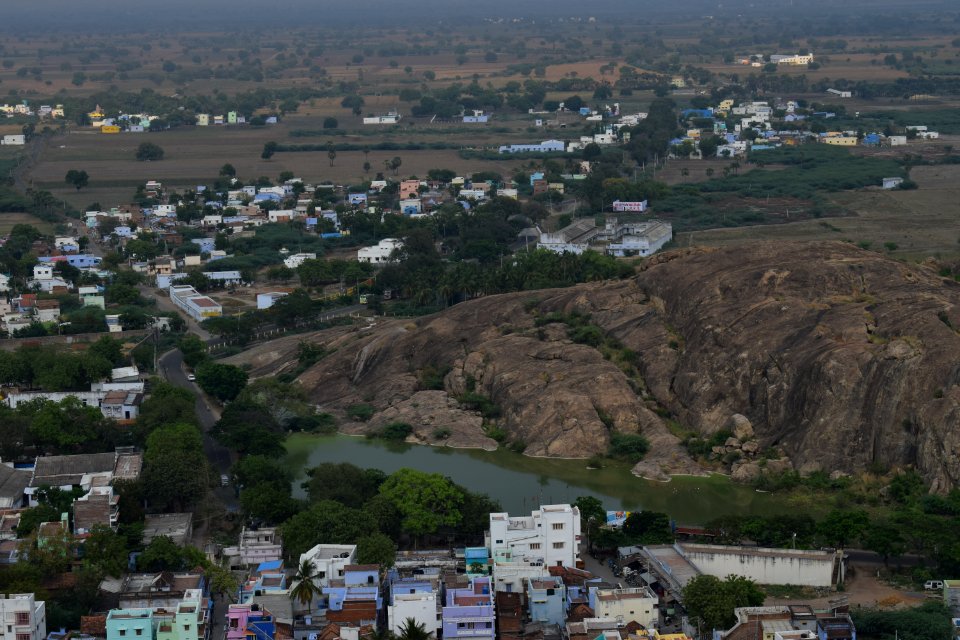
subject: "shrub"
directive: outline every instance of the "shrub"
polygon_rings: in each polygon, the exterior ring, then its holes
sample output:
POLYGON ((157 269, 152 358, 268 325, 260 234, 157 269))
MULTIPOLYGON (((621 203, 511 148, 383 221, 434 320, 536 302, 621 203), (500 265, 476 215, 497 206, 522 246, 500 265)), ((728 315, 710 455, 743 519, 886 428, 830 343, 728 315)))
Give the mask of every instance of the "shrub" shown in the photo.
POLYGON ((609 453, 611 457, 625 460, 632 463, 639 462, 649 450, 650 445, 647 439, 643 436, 639 434, 618 434, 611 435, 609 449, 609 453))
POLYGON ((373 406, 365 403, 360 403, 358 404, 354 404, 349 406, 346 411, 347 416, 356 421, 368 421, 374 414, 376 410, 373 406))
POLYGON ((452 434, 451 430, 447 428, 436 428, 432 433, 432 437, 436 440, 443 440, 449 438, 452 434))
POLYGON ((392 440, 405 440, 413 431, 413 427, 407 423, 396 421, 398 422, 392 422, 383 427, 378 435, 383 439, 392 440))

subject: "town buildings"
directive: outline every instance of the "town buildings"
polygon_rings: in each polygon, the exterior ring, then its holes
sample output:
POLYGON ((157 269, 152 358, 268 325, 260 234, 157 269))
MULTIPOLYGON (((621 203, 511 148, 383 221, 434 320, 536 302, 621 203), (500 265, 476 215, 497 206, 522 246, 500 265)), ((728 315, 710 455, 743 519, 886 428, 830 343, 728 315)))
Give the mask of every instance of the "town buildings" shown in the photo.
POLYGON ((0 626, 0 640, 46 640, 47 634, 47 626, 45 601, 35 599, 33 592, 24 594, 10 594, 0 598, 0 616, 2 616, 2 626, 0 626))
POLYGON ((541 233, 537 247, 560 253, 571 253, 580 254, 590 249, 615 256, 638 256, 645 257, 657 252, 672 239, 672 225, 667 222, 652 220, 642 222, 622 223, 610 217, 603 227, 598 227, 593 217, 579 220, 554 233, 541 233))

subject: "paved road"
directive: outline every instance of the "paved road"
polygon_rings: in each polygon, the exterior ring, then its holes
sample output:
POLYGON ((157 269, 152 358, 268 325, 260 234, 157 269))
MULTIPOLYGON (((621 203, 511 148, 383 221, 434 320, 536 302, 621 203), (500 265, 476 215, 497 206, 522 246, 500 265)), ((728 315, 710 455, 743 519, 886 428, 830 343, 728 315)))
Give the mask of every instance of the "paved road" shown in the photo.
POLYGON ((182 353, 175 349, 164 354, 159 360, 160 373, 171 384, 188 390, 196 396, 195 412, 202 428, 204 452, 217 475, 218 487, 214 492, 228 510, 233 511, 238 508, 238 502, 232 487, 219 487, 219 475, 228 474, 232 463, 231 452, 215 440, 209 432, 219 418, 219 409, 209 401, 196 384, 188 380, 183 364, 182 353))

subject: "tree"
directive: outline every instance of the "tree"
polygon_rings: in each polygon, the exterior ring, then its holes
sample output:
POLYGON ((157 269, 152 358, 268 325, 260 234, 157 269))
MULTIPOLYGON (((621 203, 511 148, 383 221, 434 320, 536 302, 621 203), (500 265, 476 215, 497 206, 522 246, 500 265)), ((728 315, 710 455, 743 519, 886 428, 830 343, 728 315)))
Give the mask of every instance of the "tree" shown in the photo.
POLYGON ((316 503, 308 509, 300 511, 283 523, 281 527, 285 552, 289 558, 296 558, 317 544, 351 544, 377 530, 377 523, 373 516, 365 510, 353 509, 331 500, 316 503))
POLYGON ((700 575, 691 580, 683 590, 683 602, 692 620, 698 620, 705 632, 715 629, 729 629, 736 621, 734 609, 738 607, 755 606, 763 605, 765 594, 754 582, 744 577, 731 575, 724 580, 708 575, 700 575))
POLYGON ((119 577, 127 571, 127 550, 124 538, 108 526, 101 524, 95 524, 90 531, 83 545, 85 562, 102 570, 104 574, 114 577, 119 577))
POLYGON ((434 533, 442 527, 453 527, 460 523, 462 516, 460 509, 464 501, 463 491, 443 475, 426 473, 405 467, 392 474, 380 488, 380 494, 394 501, 403 518, 403 529, 415 536, 434 533))
POLYGON ((360 468, 349 463, 323 463, 307 471, 308 480, 304 485, 312 501, 334 500, 351 508, 359 508, 376 495, 387 478, 386 474, 377 469, 360 468))
POLYGON ((370 172, 371 168, 371 164, 369 161, 365 161, 362 166, 363 172, 366 174, 370 172))
POLYGON ((207 463, 199 430, 191 424, 175 424, 157 428, 148 436, 144 454, 144 466, 143 475, 147 498, 155 507, 166 508, 174 506, 181 509, 185 506, 194 504, 205 493, 207 481, 206 471, 207 463))
POLYGON ((65 182, 75 187, 77 191, 78 191, 87 186, 89 182, 89 174, 84 170, 80 170, 70 169, 65 176, 65 182))
POLYGON ((893 523, 885 520, 871 523, 863 535, 863 543, 866 548, 877 553, 883 557, 885 566, 891 556, 898 556, 906 552, 906 542, 900 532, 900 528, 893 523))
POLYGON ((169 536, 161 535, 151 540, 137 560, 138 568, 142 571, 155 571, 178 570, 183 568, 184 558, 181 550, 169 536))
POLYGON ((376 564, 383 568, 388 568, 393 566, 395 562, 397 550, 396 544, 388 537, 381 533, 374 533, 357 540, 357 561, 361 564, 376 564))
POLYGON ((163 159, 164 155, 164 150, 159 146, 153 143, 147 142, 143 142, 138 146, 135 157, 139 161, 158 161, 163 159))
POLYGON ((312 611, 312 603, 314 599, 322 593, 321 588, 314 582, 319 576, 314 562, 305 558, 300 563, 293 579, 294 585, 290 591, 289 596, 292 600, 299 602, 302 606, 306 606, 308 611, 312 611))
POLYGON ((337 155, 336 149, 332 143, 328 143, 327 148, 327 154, 329 161, 331 167, 334 166, 334 162, 337 155))
POLYGON ((427 630, 425 625, 412 618, 406 618, 397 635, 397 640, 429 640, 432 636, 427 630))
POLYGON ((194 334, 186 334, 178 341, 178 347, 182 354, 184 363, 191 368, 194 368, 207 358, 205 343, 199 337, 194 334))
POLYGON ((664 513, 649 511, 631 512, 623 524, 623 532, 638 544, 663 544, 672 543, 674 539, 668 515, 664 513))
POLYGON ((265 160, 269 160, 275 153, 277 149, 278 145, 275 141, 270 141, 265 144, 261 154, 261 158, 265 160))
POLYGON ((247 384, 248 374, 240 367, 212 362, 205 362, 196 368, 196 381, 202 389, 222 402, 234 400, 247 384))
POLYGON ((859 538, 869 524, 869 516, 866 511, 858 510, 833 509, 817 526, 817 532, 824 540, 828 544, 834 545, 843 549, 849 541, 859 538))
POLYGON ((322 125, 324 129, 336 129, 339 125, 338 121, 335 117, 329 116, 323 120, 322 125))
POLYGON ((393 171, 395 176, 398 175, 399 169, 402 164, 402 159, 398 156, 396 156, 387 162, 389 162, 389 168, 393 171))
POLYGON ((220 176, 229 177, 235 177, 237 174, 237 172, 233 165, 229 163, 226 163, 220 168, 219 173, 220 176))

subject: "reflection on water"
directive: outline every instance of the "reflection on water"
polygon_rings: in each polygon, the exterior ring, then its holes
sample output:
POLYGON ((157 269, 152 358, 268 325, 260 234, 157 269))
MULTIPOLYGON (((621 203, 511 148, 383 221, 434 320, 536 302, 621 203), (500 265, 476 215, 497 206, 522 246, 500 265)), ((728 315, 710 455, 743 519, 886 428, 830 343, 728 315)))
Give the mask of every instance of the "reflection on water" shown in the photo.
POLYGON ((758 493, 747 487, 734 484, 724 477, 677 477, 668 483, 646 481, 631 475, 626 465, 614 464, 601 470, 588 470, 584 460, 565 460, 528 457, 503 449, 491 452, 473 449, 455 449, 394 443, 340 435, 328 436, 293 434, 287 439, 288 462, 296 470, 295 493, 299 498, 305 494, 300 484, 306 477, 305 470, 324 462, 348 462, 361 467, 374 467, 390 473, 404 467, 442 474, 472 491, 486 493, 500 502, 509 511, 519 513, 528 511, 540 504, 571 502, 581 495, 592 495, 602 500, 608 510, 662 510, 682 524, 701 524, 722 515, 783 512, 790 508, 775 496, 758 493))

